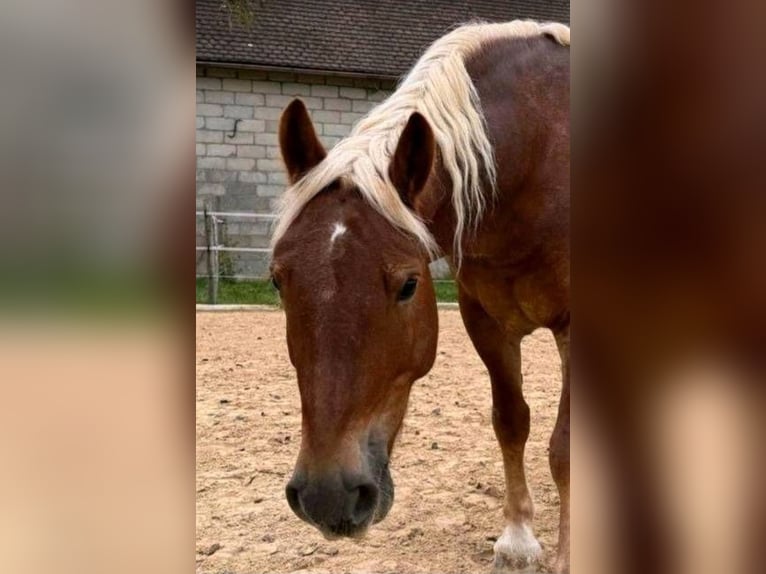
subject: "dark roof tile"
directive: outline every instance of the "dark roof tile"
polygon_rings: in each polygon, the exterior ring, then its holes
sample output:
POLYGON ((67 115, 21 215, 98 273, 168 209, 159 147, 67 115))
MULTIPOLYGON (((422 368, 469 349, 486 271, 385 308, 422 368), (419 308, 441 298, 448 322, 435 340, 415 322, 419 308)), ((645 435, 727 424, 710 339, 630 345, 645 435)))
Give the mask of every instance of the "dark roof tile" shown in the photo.
POLYGON ((198 62, 222 64, 329 71, 387 77, 398 76, 407 71, 429 44, 457 25, 475 19, 502 21, 524 18, 569 23, 569 0, 412 0, 408 1, 372 0, 255 0, 250 3, 254 11, 254 21, 249 28, 244 26, 231 14, 222 0, 196 0, 196 46, 198 62))

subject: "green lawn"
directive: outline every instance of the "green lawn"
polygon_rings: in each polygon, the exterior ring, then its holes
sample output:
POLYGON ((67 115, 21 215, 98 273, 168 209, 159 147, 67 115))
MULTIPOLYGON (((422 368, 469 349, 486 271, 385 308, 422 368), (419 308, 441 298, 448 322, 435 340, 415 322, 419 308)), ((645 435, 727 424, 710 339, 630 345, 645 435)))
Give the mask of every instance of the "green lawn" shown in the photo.
MULTIPOLYGON (((268 280, 258 281, 241 281, 221 280, 219 284, 218 297, 218 304, 246 304, 279 305, 279 297, 268 280)), ((457 302, 457 290, 453 280, 440 280, 435 282, 436 297, 439 302, 457 302)), ((199 277, 196 281, 196 303, 207 303, 207 280, 199 277)))
POLYGON ((435 280, 434 285, 436 296, 438 302, 457 302, 457 289, 454 280, 435 280))
MULTIPOLYGON (((279 295, 268 280, 258 281, 242 281, 220 280, 218 288, 218 304, 246 304, 279 305, 279 295)), ((196 281, 196 303, 208 303, 207 279, 199 277, 196 281)))

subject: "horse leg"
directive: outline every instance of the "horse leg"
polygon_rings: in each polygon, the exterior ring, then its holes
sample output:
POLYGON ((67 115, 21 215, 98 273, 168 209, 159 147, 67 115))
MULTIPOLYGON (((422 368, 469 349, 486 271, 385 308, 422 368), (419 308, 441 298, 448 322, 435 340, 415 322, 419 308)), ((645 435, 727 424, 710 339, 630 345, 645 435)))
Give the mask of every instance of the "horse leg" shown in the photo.
POLYGON ((556 340, 562 362, 562 389, 557 420, 550 441, 549 460, 553 478, 558 488, 560 504, 559 540, 554 570, 556 574, 568 574, 570 559, 570 411, 570 377, 569 354, 569 325, 555 333, 556 340))
POLYGON ((504 509, 505 525, 504 531, 494 546, 496 572, 510 572, 533 571, 538 566, 542 551, 532 529, 534 510, 526 481, 523 458, 530 427, 530 410, 522 395, 521 355, 520 350, 521 335, 507 333, 477 302, 460 293, 459 300, 462 317, 468 333, 478 353, 488 369, 491 381, 493 402, 492 417, 493 425, 503 456, 506 489, 504 509))

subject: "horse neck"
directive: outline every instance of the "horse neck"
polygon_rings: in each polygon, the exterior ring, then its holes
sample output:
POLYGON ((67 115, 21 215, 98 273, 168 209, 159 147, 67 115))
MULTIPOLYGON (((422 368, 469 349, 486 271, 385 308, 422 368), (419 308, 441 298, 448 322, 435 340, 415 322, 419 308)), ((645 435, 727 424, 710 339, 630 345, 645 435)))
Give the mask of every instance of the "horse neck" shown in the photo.
POLYGON ((441 160, 437 158, 434 167, 425 187, 422 201, 424 218, 427 222, 427 226, 437 243, 442 253, 446 256, 453 256, 454 242, 457 220, 452 199, 452 179, 442 165, 441 160))

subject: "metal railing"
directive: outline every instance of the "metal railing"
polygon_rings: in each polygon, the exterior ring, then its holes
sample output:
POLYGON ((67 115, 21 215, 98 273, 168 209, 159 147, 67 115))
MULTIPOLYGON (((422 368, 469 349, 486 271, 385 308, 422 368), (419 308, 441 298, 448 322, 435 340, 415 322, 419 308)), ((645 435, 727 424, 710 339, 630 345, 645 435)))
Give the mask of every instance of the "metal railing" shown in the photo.
POLYGON ((268 213, 255 213, 212 211, 205 209, 201 211, 195 211, 195 217, 204 217, 205 241, 205 246, 196 246, 196 251, 204 251, 207 255, 206 259, 208 298, 208 304, 216 304, 218 297, 218 287, 221 276, 218 253, 223 252, 271 253, 271 248, 253 247, 233 247, 220 244, 220 224, 224 223, 226 218, 270 220, 276 220, 276 215, 268 213))
MULTIPOLYGON (((230 276, 221 275, 218 254, 222 252, 237 252, 270 254, 272 249, 261 247, 237 247, 227 246, 220 243, 220 226, 227 218, 263 220, 273 221, 278 217, 271 213, 256 213, 213 211, 204 210, 195 212, 196 217, 203 217, 205 228, 205 246, 195 246, 198 252, 202 251, 206 252, 206 275, 197 275, 197 277, 207 277, 208 304, 217 304, 219 282, 221 278, 246 279, 263 279, 263 276, 234 275, 230 276)), ((434 283, 445 283, 452 282, 452 279, 433 279, 434 283)))

